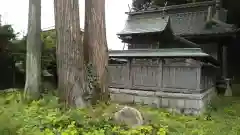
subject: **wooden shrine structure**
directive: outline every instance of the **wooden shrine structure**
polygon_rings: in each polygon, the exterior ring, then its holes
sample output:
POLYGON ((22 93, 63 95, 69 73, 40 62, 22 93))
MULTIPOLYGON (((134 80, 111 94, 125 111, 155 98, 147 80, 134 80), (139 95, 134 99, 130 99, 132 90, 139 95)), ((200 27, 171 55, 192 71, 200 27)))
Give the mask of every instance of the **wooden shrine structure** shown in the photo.
POLYGON ((110 77, 110 84, 111 100, 122 103, 138 103, 145 104, 157 107, 171 108, 183 113, 190 114, 199 114, 205 110, 206 106, 215 94, 215 88, 217 76, 221 76, 226 81, 228 76, 227 71, 227 43, 232 40, 237 30, 234 26, 226 23, 226 10, 220 7, 220 0, 201 2, 147 9, 143 11, 128 12, 128 19, 125 27, 118 35, 121 40, 128 45, 128 50, 113 50, 109 52, 110 61, 109 65, 110 77))

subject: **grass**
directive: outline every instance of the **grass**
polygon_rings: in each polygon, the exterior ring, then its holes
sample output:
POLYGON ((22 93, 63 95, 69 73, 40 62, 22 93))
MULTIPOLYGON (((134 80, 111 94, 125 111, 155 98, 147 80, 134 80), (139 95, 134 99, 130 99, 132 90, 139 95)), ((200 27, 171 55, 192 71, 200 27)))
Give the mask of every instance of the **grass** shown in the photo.
MULTIPOLYGON (((61 127, 62 129, 61 133, 65 132, 65 135, 74 135, 74 132, 79 132, 75 135, 82 133, 93 135, 99 135, 104 134, 103 131, 112 130, 119 126, 117 125, 112 126, 110 117, 111 118, 115 112, 121 108, 121 105, 115 104, 105 105, 103 104, 82 110, 71 110, 64 112, 58 109, 60 106, 57 102, 57 98, 51 95, 45 95, 44 99, 27 104, 21 103, 21 93, 17 92, 11 92, 9 93, 4 93, 0 94, 0 123, 1 121, 0 132, 1 135, 15 135, 19 134, 24 135, 45 135, 43 134, 51 135, 52 131, 57 127, 61 127), (75 127, 70 126, 73 121, 79 125, 75 127)), ((145 127, 155 127, 159 128, 164 127, 164 129, 167 133, 167 135, 240 135, 240 97, 219 97, 214 100, 206 113, 201 116, 188 116, 170 113, 162 109, 155 109, 144 106, 134 106, 143 113, 145 121, 145 127)), ((132 129, 123 129, 129 132, 121 132, 121 134, 126 134, 137 135, 144 130, 139 128, 139 132, 130 132, 130 130, 132 129)), ((163 131, 160 135, 166 135, 163 131)), ((144 133, 147 135, 151 133, 144 133)))

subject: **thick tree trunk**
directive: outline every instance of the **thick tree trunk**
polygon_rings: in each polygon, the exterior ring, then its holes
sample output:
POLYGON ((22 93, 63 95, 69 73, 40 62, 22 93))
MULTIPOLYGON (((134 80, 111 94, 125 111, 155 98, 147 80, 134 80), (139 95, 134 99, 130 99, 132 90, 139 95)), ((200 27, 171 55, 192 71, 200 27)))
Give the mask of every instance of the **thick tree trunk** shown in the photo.
POLYGON ((106 38, 105 17, 105 0, 86 0, 85 3, 85 18, 84 45, 85 61, 92 64, 94 72, 96 72, 97 81, 97 85, 95 88, 95 92, 94 90, 95 95, 94 97, 101 100, 108 100, 109 96, 108 89, 108 74, 107 70, 108 62, 108 51, 106 38))
POLYGON ((41 0, 29 0, 29 13, 28 17, 29 17, 28 21, 28 25, 27 44, 27 48, 26 67, 26 76, 25 89, 24 93, 25 99, 29 100, 33 99, 37 99, 40 97, 41 81, 41 38, 40 34, 41 30, 41 0))
POLYGON ((78 0, 54 0, 55 16, 55 23, 57 38, 57 48, 56 55, 57 59, 58 81, 58 88, 60 96, 60 101, 64 103, 66 107, 70 106, 75 107, 79 107, 81 108, 86 106, 88 102, 84 99, 84 95, 88 93, 88 85, 86 76, 84 68, 83 47, 81 39, 80 25, 79 12, 79 7, 78 0))

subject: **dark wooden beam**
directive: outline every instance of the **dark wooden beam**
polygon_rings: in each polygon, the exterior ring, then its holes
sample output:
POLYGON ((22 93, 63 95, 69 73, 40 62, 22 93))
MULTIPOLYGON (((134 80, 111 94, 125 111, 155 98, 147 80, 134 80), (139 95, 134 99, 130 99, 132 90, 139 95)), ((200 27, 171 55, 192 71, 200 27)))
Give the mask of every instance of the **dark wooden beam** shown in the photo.
POLYGON ((227 65, 228 67, 227 54, 227 46, 223 45, 222 48, 222 74, 224 78, 227 78, 228 76, 228 72, 227 65))
POLYGON ((174 37, 176 41, 177 40, 190 46, 193 47, 199 48, 200 46, 186 39, 179 36, 176 36, 174 37))
POLYGON ((227 34, 222 34, 216 35, 218 34, 214 35, 216 34, 212 35, 214 34, 202 35, 190 35, 180 36, 182 37, 193 42, 198 44, 202 44, 212 42, 220 42, 221 39, 221 42, 224 38, 224 40, 229 42, 230 41, 235 39, 236 38, 236 34, 229 34, 225 33, 227 34))

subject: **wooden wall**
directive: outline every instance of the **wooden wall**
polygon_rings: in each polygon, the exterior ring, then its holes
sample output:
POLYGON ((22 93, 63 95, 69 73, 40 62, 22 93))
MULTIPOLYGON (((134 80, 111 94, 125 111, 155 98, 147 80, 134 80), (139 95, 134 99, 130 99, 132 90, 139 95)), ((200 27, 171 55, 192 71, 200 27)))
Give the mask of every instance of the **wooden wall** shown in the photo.
POLYGON ((128 61, 128 63, 122 64, 109 64, 110 78, 110 87, 116 88, 133 89, 145 90, 154 91, 179 92, 184 93, 198 93, 202 90, 206 88, 210 87, 210 83, 213 83, 214 79, 210 79, 213 75, 209 73, 208 68, 203 68, 201 62, 190 59, 181 58, 179 59, 173 59, 168 58, 164 59, 133 59, 128 61), (205 77, 206 79, 202 79, 205 77))

